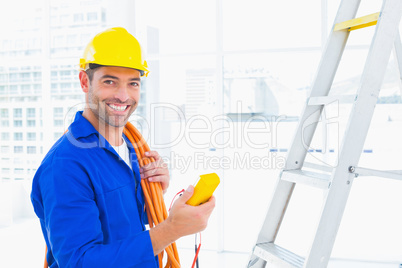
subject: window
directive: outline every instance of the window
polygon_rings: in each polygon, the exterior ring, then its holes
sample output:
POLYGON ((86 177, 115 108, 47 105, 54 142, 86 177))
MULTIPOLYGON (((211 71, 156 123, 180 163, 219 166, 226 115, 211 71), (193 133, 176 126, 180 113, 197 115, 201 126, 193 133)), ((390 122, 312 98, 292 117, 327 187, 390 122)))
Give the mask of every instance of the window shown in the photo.
POLYGON ((54 113, 54 118, 63 118, 63 108, 61 107, 56 107, 53 109, 54 113))
POLYGON ((31 75, 30 73, 21 73, 20 75, 20 79, 23 81, 30 81, 31 75))
POLYGON ((72 84, 70 83, 62 83, 60 84, 61 86, 62 92, 69 92, 72 90, 70 90, 72 86, 72 84))
POLYGON ((34 132, 28 132, 27 135, 27 140, 30 141, 36 141, 36 133, 34 132))
POLYGON ((23 153, 23 146, 14 146, 14 153, 18 154, 23 153))
POLYGON ((19 132, 15 133, 14 134, 14 141, 22 141, 23 139, 23 133, 19 132))
POLYGON ((72 45, 78 44, 77 43, 77 35, 68 35, 67 38, 67 44, 72 45))
POLYGON ((82 13, 76 13, 78 14, 74 14, 74 22, 82 22, 84 17, 82 13))
POLYGON ((15 73, 11 73, 10 76, 10 81, 13 82, 18 82, 18 75, 15 73))
POLYGON ((21 118, 22 116, 22 109, 20 108, 14 108, 13 111, 14 118, 21 118))
POLYGON ((42 72, 35 72, 33 73, 34 79, 34 81, 41 81, 42 76, 41 73, 42 72))
POLYGON ((14 120, 14 127, 22 127, 22 120, 14 120))
POLYGON ((51 83, 51 93, 56 93, 58 92, 57 88, 58 90, 58 84, 54 83, 51 83))
POLYGON ((9 127, 9 121, 7 120, 2 120, 1 122, 1 126, 4 127, 9 127))
POLYGON ((7 75, 5 74, 0 74, 0 82, 7 82, 7 75))
POLYGON ((61 79, 66 80, 70 79, 71 75, 71 71, 60 71, 60 75, 61 79))
POLYGON ((5 86, 0 86, 0 95, 6 95, 7 91, 7 87, 5 86))
POLYGON ((24 169, 22 168, 14 168, 14 174, 23 174, 24 169))
POLYGON ((13 121, 14 123, 13 122, 14 127, 22 127, 22 120, 15 120, 13 121))
POLYGON ((9 114, 8 113, 8 109, 1 109, 0 112, 0 118, 8 118, 9 114))
POLYGON ((95 12, 89 12, 91 13, 87 13, 87 21, 96 21, 97 19, 97 13, 95 12))
POLYGON ((30 118, 35 118, 36 114, 36 112, 35 108, 27 108, 26 113, 27 111, 27 117, 30 118))
POLYGON ((27 126, 30 127, 35 127, 36 125, 36 121, 34 120, 27 120, 27 126))
POLYGON ((34 93, 36 94, 40 94, 41 92, 41 88, 42 90, 41 84, 34 84, 34 93))
POLYGON ((4 141, 8 141, 10 137, 9 133, 1 133, 1 140, 4 141))
POLYGON ((58 78, 58 72, 56 71, 51 71, 51 80, 57 80, 58 78))
POLYGON ((31 92, 31 85, 21 85, 21 93, 24 94, 30 94, 31 92))
POLYGON ((9 153, 10 151, 10 147, 8 146, 1 146, 0 151, 2 153, 9 153))
POLYGON ((10 85, 10 94, 18 94, 18 86, 16 85, 10 85))
POLYGON ((36 154, 37 150, 36 152, 36 146, 27 146, 27 153, 30 154, 36 154))
POLYGON ((10 158, 1 158, 0 164, 1 163, 4 167, 6 165, 10 165, 11 161, 10 162, 10 158))
POLYGON ((57 127, 63 126, 63 120, 54 120, 54 126, 57 127))
POLYGON ((14 157, 13 161, 14 165, 23 165, 24 163, 23 159, 20 157, 14 157))

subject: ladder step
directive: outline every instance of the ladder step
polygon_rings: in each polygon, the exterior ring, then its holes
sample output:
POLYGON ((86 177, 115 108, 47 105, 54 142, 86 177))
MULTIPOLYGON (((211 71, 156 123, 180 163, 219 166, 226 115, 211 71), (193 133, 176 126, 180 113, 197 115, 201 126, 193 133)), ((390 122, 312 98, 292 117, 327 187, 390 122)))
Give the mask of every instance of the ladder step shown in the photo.
POLYGON ((324 96, 314 97, 310 97, 308 100, 308 105, 312 106, 315 105, 327 105, 337 101, 340 103, 352 103, 355 101, 356 97, 356 95, 331 95, 329 96, 324 96))
POLYGON ((298 170, 285 170, 282 172, 281 179, 287 181, 298 183, 306 184, 315 187, 324 189, 328 189, 330 187, 331 181, 331 175, 329 174, 320 173, 309 171, 302 170, 296 169, 298 170))
POLYGON ((347 29, 349 31, 355 30, 371 26, 376 25, 378 20, 380 16, 380 12, 379 12, 361 17, 346 21, 335 24, 334 29, 334 31, 338 31, 347 29))
POLYGON ((326 165, 326 166, 313 163, 305 161, 303 165, 303 167, 309 168, 322 171, 329 173, 332 173, 333 169, 333 167, 326 165))
MULTIPOLYGON (((267 261, 268 264, 272 264, 274 267, 289 268, 299 267, 302 268, 304 263, 304 258, 299 256, 298 255, 283 248, 273 243, 262 243, 256 245, 254 249, 254 255, 255 255, 264 260, 267 261)), ((270 265, 266 267, 271 267, 270 265)))

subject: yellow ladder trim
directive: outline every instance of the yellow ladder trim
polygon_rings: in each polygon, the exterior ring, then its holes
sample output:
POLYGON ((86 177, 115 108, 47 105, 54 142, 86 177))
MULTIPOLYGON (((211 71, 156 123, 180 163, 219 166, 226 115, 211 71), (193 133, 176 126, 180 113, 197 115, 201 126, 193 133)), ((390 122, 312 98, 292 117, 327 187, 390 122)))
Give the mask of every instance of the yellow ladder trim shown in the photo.
POLYGON ((334 29, 334 31, 338 31, 348 29, 346 30, 350 31, 378 24, 377 23, 378 19, 380 16, 380 12, 379 12, 361 17, 346 21, 335 24, 334 29))

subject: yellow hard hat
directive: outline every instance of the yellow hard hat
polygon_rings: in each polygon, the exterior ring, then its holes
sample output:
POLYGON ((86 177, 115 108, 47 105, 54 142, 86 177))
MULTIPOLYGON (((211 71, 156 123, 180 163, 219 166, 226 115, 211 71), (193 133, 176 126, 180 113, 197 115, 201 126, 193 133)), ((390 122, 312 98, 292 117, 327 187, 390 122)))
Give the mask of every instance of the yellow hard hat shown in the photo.
POLYGON ((110 66, 126 67, 136 69, 140 71, 142 76, 147 76, 149 72, 147 62, 143 59, 139 42, 125 29, 121 27, 114 27, 106 30, 96 35, 89 43, 85 49, 79 65, 81 70, 84 70, 88 68, 88 64, 96 64, 110 66))

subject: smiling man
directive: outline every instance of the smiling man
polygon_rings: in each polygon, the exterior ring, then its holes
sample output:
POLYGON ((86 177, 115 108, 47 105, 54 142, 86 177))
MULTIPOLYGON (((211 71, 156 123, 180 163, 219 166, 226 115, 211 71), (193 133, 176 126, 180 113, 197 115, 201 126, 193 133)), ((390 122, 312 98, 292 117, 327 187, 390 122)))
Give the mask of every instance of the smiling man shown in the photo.
POLYGON ((166 221, 149 230, 146 229, 146 214, 144 206, 144 198, 140 182, 141 179, 160 182, 165 192, 169 184, 169 173, 158 153, 152 150, 148 156, 154 157, 156 161, 140 169, 133 146, 123 133, 124 126, 140 102, 141 78, 149 73, 146 63, 142 58, 139 42, 123 28, 112 28, 97 34, 88 45, 80 62, 79 80, 86 99, 85 110, 77 113, 74 122, 70 125, 66 134, 57 141, 45 157, 34 177, 31 198, 35 212, 39 219, 48 250, 46 258, 49 267, 121 267, 157 267, 158 263, 156 255, 178 238, 204 230, 215 205, 214 197, 202 205, 194 207, 185 204, 194 191, 192 186, 175 202, 166 221))

